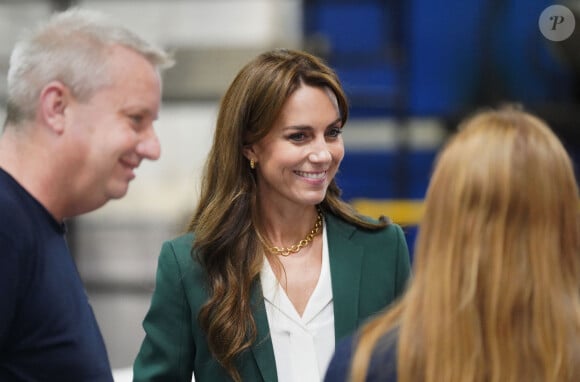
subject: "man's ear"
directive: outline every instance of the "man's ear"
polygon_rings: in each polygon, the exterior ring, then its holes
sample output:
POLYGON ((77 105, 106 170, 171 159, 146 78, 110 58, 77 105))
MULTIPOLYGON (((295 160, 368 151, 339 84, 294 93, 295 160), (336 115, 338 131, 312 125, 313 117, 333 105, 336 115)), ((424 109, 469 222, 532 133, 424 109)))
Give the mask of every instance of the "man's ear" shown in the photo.
POLYGON ((50 126, 55 133, 60 134, 64 133, 65 123, 65 110, 69 105, 71 98, 69 88, 59 81, 52 81, 45 86, 42 90, 39 99, 40 116, 46 125, 50 126))

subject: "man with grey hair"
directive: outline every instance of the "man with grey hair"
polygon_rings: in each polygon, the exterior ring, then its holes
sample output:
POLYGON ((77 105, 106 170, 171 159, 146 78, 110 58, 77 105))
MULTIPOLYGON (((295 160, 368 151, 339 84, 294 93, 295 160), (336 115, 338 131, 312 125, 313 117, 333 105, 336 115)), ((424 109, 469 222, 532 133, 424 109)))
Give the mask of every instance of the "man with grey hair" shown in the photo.
POLYGON ((129 182, 135 177, 135 170, 143 159, 156 160, 160 154, 160 145, 153 127, 161 103, 161 71, 172 65, 172 60, 164 51, 146 42, 135 34, 98 13, 79 9, 72 9, 52 16, 48 22, 30 33, 16 44, 10 59, 6 121, 0 140, 0 381, 112 381, 111 369, 101 334, 65 240, 65 219, 97 209, 111 199, 120 198, 126 194, 129 182))

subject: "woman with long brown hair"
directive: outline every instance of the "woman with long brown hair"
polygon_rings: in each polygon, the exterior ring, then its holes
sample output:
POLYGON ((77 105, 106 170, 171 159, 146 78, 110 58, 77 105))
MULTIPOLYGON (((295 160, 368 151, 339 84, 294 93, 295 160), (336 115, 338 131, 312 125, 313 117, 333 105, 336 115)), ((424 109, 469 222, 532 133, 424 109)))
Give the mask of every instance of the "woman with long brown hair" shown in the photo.
POLYGON ((420 225, 415 257, 413 280, 403 298, 389 310, 365 324, 357 335, 339 344, 324 381, 481 382, 514 382, 518 381, 567 382, 580 381, 580 251, 578 209, 578 190, 571 160, 559 140, 542 120, 515 107, 505 107, 498 110, 481 111, 465 121, 440 155, 426 196, 424 218, 420 225))
POLYGON ((190 381, 193 373, 197 382, 213 381, 321 381, 334 349, 335 341, 351 333, 365 319, 388 305, 403 292, 409 275, 409 258, 404 236, 399 226, 361 216, 342 200, 334 178, 345 152, 341 134, 348 116, 347 100, 334 72, 319 59, 302 51, 276 50, 260 55, 245 66, 237 75, 221 102, 213 144, 207 159, 199 202, 187 234, 164 244, 160 255, 155 292, 144 325, 146 336, 134 366, 134 381, 190 381))

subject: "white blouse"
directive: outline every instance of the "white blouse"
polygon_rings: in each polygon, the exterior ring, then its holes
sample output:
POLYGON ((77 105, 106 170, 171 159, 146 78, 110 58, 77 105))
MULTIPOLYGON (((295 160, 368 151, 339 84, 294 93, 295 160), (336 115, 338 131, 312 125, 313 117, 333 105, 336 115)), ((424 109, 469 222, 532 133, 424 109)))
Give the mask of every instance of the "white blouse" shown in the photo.
POLYGON ((276 278, 269 262, 265 259, 261 274, 261 280, 267 315, 275 357, 278 378, 278 382, 320 382, 323 378, 335 347, 333 301, 326 230, 326 225, 323 225, 323 244, 321 273, 317 284, 309 300, 302 316, 300 316, 276 278))

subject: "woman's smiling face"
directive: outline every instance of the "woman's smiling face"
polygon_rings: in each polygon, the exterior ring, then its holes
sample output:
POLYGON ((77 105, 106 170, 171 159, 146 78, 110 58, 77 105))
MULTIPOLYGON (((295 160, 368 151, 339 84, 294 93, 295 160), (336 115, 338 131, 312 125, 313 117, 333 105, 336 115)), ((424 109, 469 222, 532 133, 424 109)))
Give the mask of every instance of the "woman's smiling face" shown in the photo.
POLYGON ((344 146, 341 134, 342 130, 342 121, 336 98, 328 88, 301 85, 286 101, 273 127, 263 139, 247 147, 245 151, 246 158, 255 160, 258 192, 261 201, 278 206, 282 204, 293 204, 297 206, 314 205, 320 203, 325 197, 327 188, 334 177, 344 156, 344 146))

